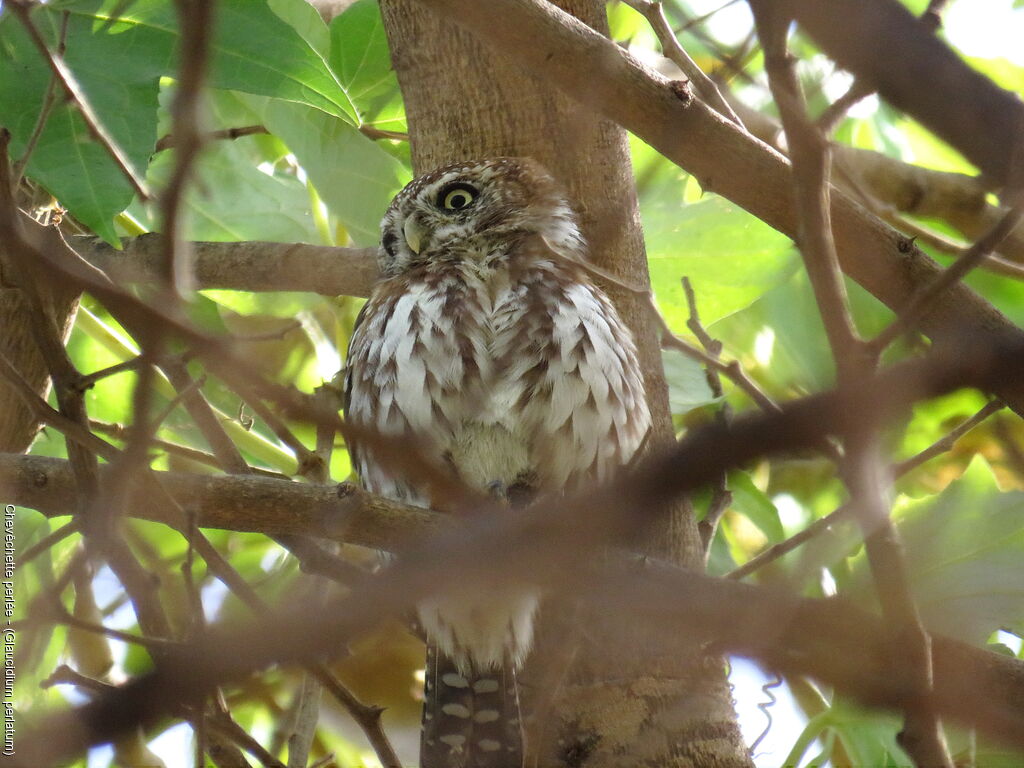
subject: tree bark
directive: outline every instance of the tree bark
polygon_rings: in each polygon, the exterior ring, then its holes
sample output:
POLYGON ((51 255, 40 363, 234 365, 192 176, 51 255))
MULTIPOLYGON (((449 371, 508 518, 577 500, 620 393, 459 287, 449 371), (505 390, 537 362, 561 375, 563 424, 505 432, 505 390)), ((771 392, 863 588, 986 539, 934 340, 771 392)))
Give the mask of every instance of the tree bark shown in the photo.
MULTIPOLYGON (((395 69, 402 89, 409 122, 414 170, 419 174, 450 162, 502 155, 530 156, 542 162, 565 186, 580 215, 593 261, 632 284, 650 284, 625 130, 585 112, 573 101, 452 24, 409 0, 382 0, 381 5, 395 69)), ((685 766, 751 765, 734 716, 722 660, 705 656, 697 646, 668 658, 642 653, 642 638, 607 620, 577 616, 573 609, 561 610, 545 607, 538 650, 526 671, 528 697, 538 711, 548 712, 546 728, 530 728, 530 750, 539 765, 595 768, 634 765, 685 766), (573 661, 569 671, 561 670, 569 647, 573 661), (578 629, 585 625, 587 642, 578 629)), ((651 445, 662 445, 674 438, 658 336, 642 302, 611 285, 606 287, 636 336, 654 423, 651 445)), ((698 534, 690 508, 680 504, 660 529, 650 533, 648 551, 690 568, 702 568, 698 534)), ((559 5, 598 31, 608 34, 603 3, 592 0, 562 0, 559 5)))
MULTIPOLYGON (((50 384, 49 373, 37 348, 31 329, 28 310, 19 289, 4 279, 5 254, 0 250, 0 352, 39 395, 46 397, 50 384)), ((0 380, 0 452, 21 453, 28 449, 38 431, 38 421, 15 393, 4 381, 0 380)), ((60 285, 51 284, 44 287, 46 294, 57 327, 64 340, 69 335, 78 303, 78 293, 60 285)))

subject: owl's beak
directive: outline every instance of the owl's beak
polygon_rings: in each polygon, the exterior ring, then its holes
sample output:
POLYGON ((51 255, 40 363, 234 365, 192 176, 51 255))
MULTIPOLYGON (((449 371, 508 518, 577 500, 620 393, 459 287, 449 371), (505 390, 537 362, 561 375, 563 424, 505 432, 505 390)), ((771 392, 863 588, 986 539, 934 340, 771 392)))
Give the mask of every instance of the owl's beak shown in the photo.
POLYGON ((409 247, 414 253, 419 254, 421 248, 424 231, 414 214, 405 219, 403 228, 406 241, 409 247))

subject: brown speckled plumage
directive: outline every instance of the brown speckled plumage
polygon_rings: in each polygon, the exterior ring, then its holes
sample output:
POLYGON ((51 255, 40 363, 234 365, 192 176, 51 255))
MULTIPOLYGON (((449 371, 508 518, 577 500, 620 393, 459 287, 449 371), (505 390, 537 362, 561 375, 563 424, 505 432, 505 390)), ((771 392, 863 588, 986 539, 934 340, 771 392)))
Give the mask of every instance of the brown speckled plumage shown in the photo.
MULTIPOLYGON (((572 492, 585 484, 604 481, 636 452, 650 424, 634 342, 609 300, 574 261, 585 258, 586 247, 569 204, 552 178, 536 162, 518 158, 498 158, 446 167, 416 179, 397 196, 383 219, 380 265, 385 276, 363 309, 350 345, 346 376, 346 417, 353 423, 391 435, 414 434, 434 459, 470 487, 518 503, 536 493, 572 492)), ((492 682, 500 677, 497 693, 508 696, 506 681, 530 650, 538 594, 527 586, 483 579, 420 604, 418 613, 432 644, 424 720, 423 765, 504 765, 496 751, 508 761, 509 738, 490 724, 493 711, 504 720, 515 717, 507 703, 486 698, 492 682), (445 692, 442 678, 467 682, 445 692)), ((354 446, 354 465, 368 491, 429 507, 428 493, 376 465, 370 452, 354 446)))

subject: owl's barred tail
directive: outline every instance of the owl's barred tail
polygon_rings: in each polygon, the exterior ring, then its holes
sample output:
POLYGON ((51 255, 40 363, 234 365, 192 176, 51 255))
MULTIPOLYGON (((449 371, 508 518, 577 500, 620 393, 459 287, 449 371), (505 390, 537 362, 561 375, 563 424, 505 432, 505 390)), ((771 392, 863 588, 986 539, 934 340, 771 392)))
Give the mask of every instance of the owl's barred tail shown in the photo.
POLYGON ((522 729, 515 674, 511 664, 502 669, 464 674, 451 659, 430 643, 427 654, 420 760, 420 768, 521 768, 523 761, 522 729))

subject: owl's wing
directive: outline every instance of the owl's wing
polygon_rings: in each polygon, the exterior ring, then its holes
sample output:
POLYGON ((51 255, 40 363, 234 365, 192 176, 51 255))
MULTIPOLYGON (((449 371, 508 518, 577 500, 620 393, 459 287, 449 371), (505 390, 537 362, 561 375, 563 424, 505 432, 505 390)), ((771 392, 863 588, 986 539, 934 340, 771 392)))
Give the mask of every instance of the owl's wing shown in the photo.
MULTIPOLYGON (((454 426, 460 424, 473 394, 466 384, 467 373, 478 368, 478 358, 485 353, 466 333, 466 308, 456 306, 461 296, 447 287, 406 274, 380 284, 361 312, 350 342, 344 386, 346 416, 352 423, 388 436, 414 435, 421 450, 435 466, 447 464, 453 440, 454 426)), ((372 492, 414 504, 429 506, 427 494, 385 471, 374 459, 368 445, 355 446, 352 462, 365 487, 372 492)))
POLYGON ((504 324, 510 330, 499 337, 500 366, 513 413, 530 430, 531 459, 540 489, 573 491, 588 483, 605 481, 615 469, 628 463, 651 426, 641 371, 632 335, 605 294, 579 268, 560 262, 543 263, 524 278, 520 289, 501 310, 509 316, 504 324))

